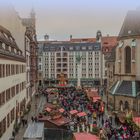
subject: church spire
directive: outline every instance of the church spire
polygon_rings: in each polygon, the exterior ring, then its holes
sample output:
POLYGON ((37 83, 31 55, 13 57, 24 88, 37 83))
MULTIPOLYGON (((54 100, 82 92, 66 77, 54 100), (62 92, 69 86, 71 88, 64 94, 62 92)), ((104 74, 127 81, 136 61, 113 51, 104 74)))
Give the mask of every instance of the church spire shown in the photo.
POLYGON ((34 9, 35 8, 32 8, 30 13, 30 17, 34 19, 35 19, 35 14, 36 16, 34 9))

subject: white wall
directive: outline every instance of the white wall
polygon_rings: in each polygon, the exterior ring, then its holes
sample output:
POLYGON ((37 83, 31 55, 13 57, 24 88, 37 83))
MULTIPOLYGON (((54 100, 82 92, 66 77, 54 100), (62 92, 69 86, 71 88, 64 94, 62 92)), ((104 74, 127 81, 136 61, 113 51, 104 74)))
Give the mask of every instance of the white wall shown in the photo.
MULTIPOLYGON (((16 102, 20 103, 25 97, 26 99, 26 87, 25 89, 17 94, 7 102, 3 105, 0 108, 0 121, 2 121, 13 108, 16 107, 16 102)), ((20 74, 14 75, 2 78, 0 78, 0 93, 4 91, 13 86, 15 86, 15 85, 23 82, 26 81, 26 73, 22 73, 20 74)), ((2 140, 8 140, 10 136, 11 138, 13 127, 13 123, 11 123, 9 128, 7 128, 6 132, 4 134, 1 139, 2 140)), ((8 60, 0 59, 0 64, 26 64, 21 62, 16 61, 8 60)))

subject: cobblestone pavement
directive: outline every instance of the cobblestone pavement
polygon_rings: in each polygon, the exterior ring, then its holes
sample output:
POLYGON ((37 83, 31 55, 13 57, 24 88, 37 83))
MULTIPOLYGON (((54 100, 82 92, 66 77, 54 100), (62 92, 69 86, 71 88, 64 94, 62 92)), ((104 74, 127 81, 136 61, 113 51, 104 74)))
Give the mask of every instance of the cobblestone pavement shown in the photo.
MULTIPOLYGON (((37 97, 34 96, 31 103, 31 108, 30 112, 26 115, 23 117, 27 118, 28 124, 31 120, 31 117, 34 116, 39 113, 39 111, 43 110, 44 105, 46 102, 46 98, 42 95, 41 95, 37 97)), ((27 126, 24 126, 23 128, 22 124, 19 131, 16 135, 15 138, 15 140, 22 140, 22 138, 26 130, 27 126)))

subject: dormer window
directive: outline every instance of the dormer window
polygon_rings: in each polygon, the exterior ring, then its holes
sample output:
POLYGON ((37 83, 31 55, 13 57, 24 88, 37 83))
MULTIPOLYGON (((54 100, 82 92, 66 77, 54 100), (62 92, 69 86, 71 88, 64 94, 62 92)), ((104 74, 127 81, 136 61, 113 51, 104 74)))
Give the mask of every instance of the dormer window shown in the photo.
POLYGON ((110 50, 107 48, 106 47, 105 52, 108 52, 110 50))
POLYGON ((136 40, 134 38, 131 43, 132 48, 133 47, 136 47, 136 40))
POLYGON ((104 42, 104 44, 108 44, 108 42, 104 42))
POLYGON ((2 42, 0 40, 0 49, 2 49, 2 42))
POLYGON ((7 45, 5 45, 5 50, 8 51, 9 51, 9 46, 7 45))
POLYGON ((5 51, 5 43, 2 43, 2 47, 5 51))
POLYGON ((119 48, 123 47, 124 43, 122 40, 119 44, 119 48))

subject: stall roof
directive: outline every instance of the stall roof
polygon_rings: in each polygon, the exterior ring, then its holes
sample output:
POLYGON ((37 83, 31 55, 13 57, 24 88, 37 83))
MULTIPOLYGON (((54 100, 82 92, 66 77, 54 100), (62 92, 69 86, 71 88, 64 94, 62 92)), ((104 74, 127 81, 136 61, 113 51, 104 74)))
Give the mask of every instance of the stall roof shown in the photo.
POLYGON ((133 121, 139 126, 140 126, 140 117, 133 117, 133 121))
POLYGON ((82 117, 88 115, 84 112, 81 112, 77 114, 77 116, 82 117))
POLYGON ((35 122, 33 123, 29 123, 28 127, 25 132, 23 138, 26 139, 31 139, 32 138, 33 139, 38 138, 42 138, 42 137, 44 134, 44 123, 40 122, 36 122, 38 123, 35 122))
POLYGON ((100 96, 95 96, 97 97, 93 97, 93 102, 95 102, 102 99, 101 98, 100 96))
POLYGON ((71 110, 70 113, 72 115, 78 113, 78 111, 76 110, 71 110))
POLYGON ((46 106, 45 111, 50 112, 51 112, 51 108, 47 107, 46 106))
POLYGON ((89 133, 74 133, 74 136, 76 140, 98 140, 100 139, 96 136, 89 133))
POLYGON ((65 111, 62 107, 61 109, 60 107, 59 112, 63 113, 65 111))
POLYGON ((65 117, 63 117, 63 116, 57 119, 52 120, 50 117, 45 116, 43 117, 38 119, 38 121, 44 122, 48 122, 46 121, 53 123, 51 124, 55 124, 57 126, 62 126, 71 122, 71 120, 65 117))

